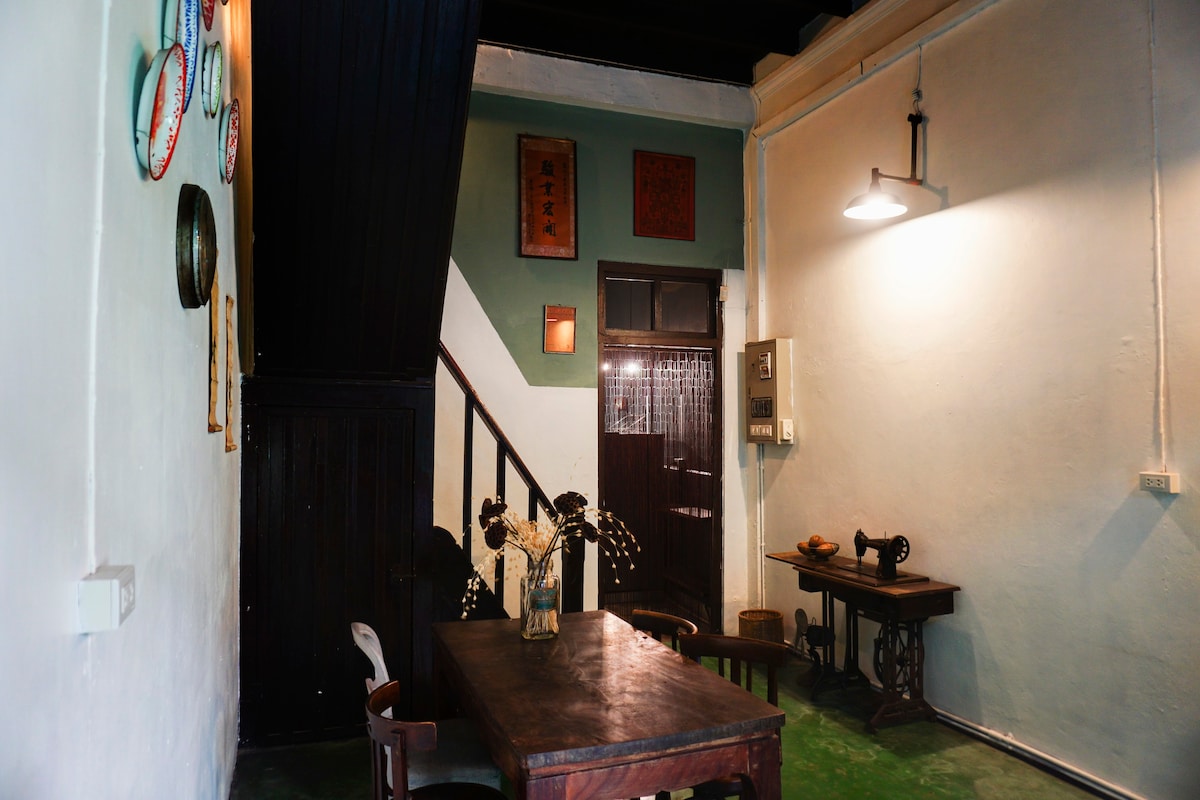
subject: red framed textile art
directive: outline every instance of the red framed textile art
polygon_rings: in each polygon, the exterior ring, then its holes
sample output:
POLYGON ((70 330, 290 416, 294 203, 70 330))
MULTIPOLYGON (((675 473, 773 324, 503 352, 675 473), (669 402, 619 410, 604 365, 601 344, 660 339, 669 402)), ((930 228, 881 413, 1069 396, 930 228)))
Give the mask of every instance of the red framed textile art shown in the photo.
POLYGON ((576 216, 575 143, 571 140, 529 136, 521 133, 518 137, 519 172, 520 256, 569 259, 577 259, 576 216))
POLYGON ((695 241, 695 161, 693 157, 634 151, 634 235, 695 241))

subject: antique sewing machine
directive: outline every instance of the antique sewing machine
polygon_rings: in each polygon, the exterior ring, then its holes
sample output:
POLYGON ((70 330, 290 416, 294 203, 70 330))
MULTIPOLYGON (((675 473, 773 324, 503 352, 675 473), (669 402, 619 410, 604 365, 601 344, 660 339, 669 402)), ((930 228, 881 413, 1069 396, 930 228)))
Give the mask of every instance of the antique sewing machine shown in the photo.
POLYGON ((896 565, 906 560, 910 551, 909 541, 903 536, 885 537, 876 539, 868 538, 860 528, 856 533, 854 539, 858 571, 863 573, 862 560, 868 549, 875 549, 878 553, 878 561, 875 573, 877 577, 887 580, 893 580, 898 579, 896 565))

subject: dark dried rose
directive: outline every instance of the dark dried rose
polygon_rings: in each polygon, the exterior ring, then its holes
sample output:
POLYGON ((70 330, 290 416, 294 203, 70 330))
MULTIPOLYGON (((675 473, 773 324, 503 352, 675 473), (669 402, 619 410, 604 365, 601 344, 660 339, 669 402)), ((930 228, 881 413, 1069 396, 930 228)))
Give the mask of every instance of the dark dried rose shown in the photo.
POLYGON ((553 500, 553 504, 557 512, 563 516, 571 516, 584 510, 586 506, 586 499, 583 495, 572 491, 561 494, 553 500))
POLYGON ((485 531, 485 542, 489 548, 496 550, 500 549, 505 543, 507 534, 507 528, 503 521, 496 519, 489 524, 485 531))
POLYGON ((503 515, 507 509, 506 503, 500 502, 493 503, 490 498, 485 498, 482 504, 479 519, 480 526, 487 530, 491 524, 493 519, 503 515))
POLYGON ((599 532, 595 526, 589 522, 584 522, 579 526, 583 536, 588 542, 597 543, 599 539, 599 532))

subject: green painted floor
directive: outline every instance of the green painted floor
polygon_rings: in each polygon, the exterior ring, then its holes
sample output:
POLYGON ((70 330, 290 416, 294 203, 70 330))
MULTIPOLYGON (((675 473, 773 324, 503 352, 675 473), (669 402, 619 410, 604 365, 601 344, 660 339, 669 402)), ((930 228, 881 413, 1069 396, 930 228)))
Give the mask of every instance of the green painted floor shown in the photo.
MULTIPOLYGON (((981 799, 985 800, 1089 798, 1093 795, 1023 761, 939 723, 923 721, 887 728, 872 736, 864 727, 869 715, 870 691, 863 689, 823 694, 818 704, 810 701, 805 683, 809 665, 799 661, 781 674, 780 703, 788 715, 782 734, 784 761, 782 773, 784 799, 856 800, 874 798, 893 800, 981 799)), ((365 738, 347 741, 239 753, 231 799, 236 800, 341 800, 370 797, 370 754, 365 738)))

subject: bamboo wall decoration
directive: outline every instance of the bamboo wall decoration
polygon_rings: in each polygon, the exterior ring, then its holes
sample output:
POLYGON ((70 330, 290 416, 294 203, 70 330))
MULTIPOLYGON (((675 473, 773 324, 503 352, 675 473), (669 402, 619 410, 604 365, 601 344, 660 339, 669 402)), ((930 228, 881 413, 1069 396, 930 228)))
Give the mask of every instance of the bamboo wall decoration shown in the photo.
POLYGON ((236 450, 237 446, 233 439, 233 425, 232 421, 233 405, 233 374, 234 354, 232 317, 234 302, 232 296, 226 296, 225 300, 226 316, 225 324, 226 346, 226 398, 225 421, 225 452, 231 452, 236 450))
POLYGON ((219 298, 217 275, 214 272, 212 295, 209 302, 210 308, 210 345, 209 382, 209 403, 208 432, 213 433, 224 430, 217 420, 217 409, 219 390, 218 364, 219 354, 220 318, 219 302, 214 298, 219 298))

